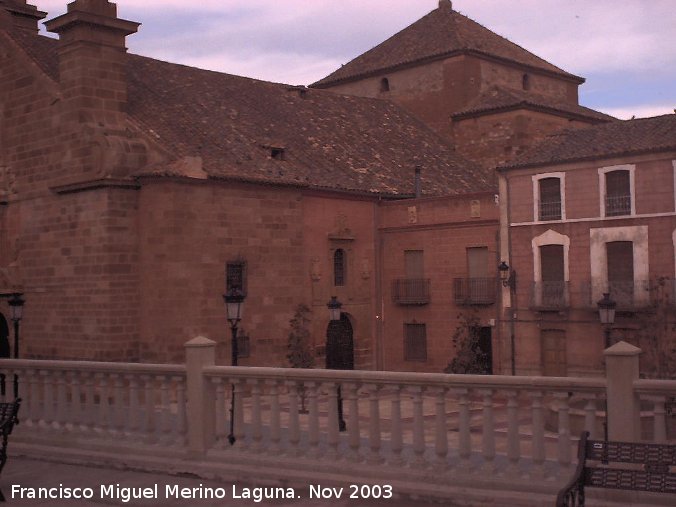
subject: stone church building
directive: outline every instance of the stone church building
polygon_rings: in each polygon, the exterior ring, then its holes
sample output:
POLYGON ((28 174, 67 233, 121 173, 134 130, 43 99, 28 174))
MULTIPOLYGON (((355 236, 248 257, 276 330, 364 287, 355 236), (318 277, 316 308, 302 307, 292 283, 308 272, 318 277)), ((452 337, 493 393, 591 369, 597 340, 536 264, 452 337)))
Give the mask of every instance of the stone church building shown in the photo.
POLYGON ((310 87, 289 86, 174 64, 127 53, 125 40, 137 31, 140 23, 119 19, 114 4, 105 0, 75 0, 65 14, 44 22, 52 37, 38 35, 38 23, 48 15, 23 0, 3 0, 0 9, 0 294, 22 293, 26 301, 21 348, 21 357, 170 362, 183 360, 183 342, 200 333, 219 343, 219 363, 228 364, 231 344, 222 295, 228 288, 241 287, 247 295, 240 330, 241 365, 286 365, 289 322, 300 304, 311 308, 309 328, 318 366, 323 364, 329 319, 326 303, 335 295, 342 303, 341 332, 350 338, 355 367, 440 372, 456 354, 451 338, 461 314, 474 315, 488 372, 508 372, 512 353, 501 304, 509 303, 498 279, 497 264, 508 257, 504 223, 508 198, 499 188, 495 167, 511 163, 553 132, 618 123, 614 118, 578 105, 578 87, 585 81, 552 65, 453 10, 450 0, 441 0, 437 9, 310 87))

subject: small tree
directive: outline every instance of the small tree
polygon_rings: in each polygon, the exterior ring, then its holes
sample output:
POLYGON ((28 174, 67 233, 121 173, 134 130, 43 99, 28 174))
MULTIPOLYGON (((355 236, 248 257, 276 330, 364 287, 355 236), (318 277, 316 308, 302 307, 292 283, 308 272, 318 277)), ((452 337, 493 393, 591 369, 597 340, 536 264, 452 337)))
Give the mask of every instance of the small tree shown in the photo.
POLYGON ((641 365, 642 374, 649 378, 672 379, 676 378, 676 320, 674 316, 674 299, 673 294, 674 284, 673 280, 662 277, 650 288, 652 303, 649 311, 639 314, 638 319, 639 325, 637 346, 643 350, 641 365))
POLYGON ((452 344, 456 353, 455 356, 444 370, 445 373, 462 374, 486 374, 488 357, 481 349, 479 345, 479 337, 480 321, 475 312, 472 313, 460 313, 457 318, 459 322, 452 336, 452 344))
MULTIPOLYGON (((287 358, 292 368, 313 368, 315 363, 314 351, 311 342, 311 334, 309 330, 310 319, 309 318, 310 310, 305 304, 299 304, 290 323, 291 328, 288 337, 288 347, 287 358)), ((305 398, 306 396, 304 384, 301 383, 298 391, 301 398, 301 410, 305 413, 305 398)))

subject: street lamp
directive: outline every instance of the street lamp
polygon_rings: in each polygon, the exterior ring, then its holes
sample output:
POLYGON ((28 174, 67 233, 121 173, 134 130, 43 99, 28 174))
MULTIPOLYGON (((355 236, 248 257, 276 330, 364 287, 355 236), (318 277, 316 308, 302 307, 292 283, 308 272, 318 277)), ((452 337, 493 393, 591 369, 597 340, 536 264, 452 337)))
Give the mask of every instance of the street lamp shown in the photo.
MULTIPOLYGON (((229 289, 223 297, 226 307, 227 320, 230 324, 231 330, 231 362, 232 366, 238 366, 238 348, 237 337, 238 325, 242 317, 243 309, 243 304, 245 297, 244 293, 238 289, 229 289)), ((234 383, 232 386, 230 416, 230 433, 228 437, 229 442, 232 446, 235 442, 234 429, 234 406, 235 400, 234 383)))
MULTIPOLYGON (((336 364, 336 359, 343 357, 341 351, 336 349, 341 345, 336 334, 340 332, 340 324, 342 303, 338 300, 336 296, 332 296, 330 301, 327 304, 330 318, 329 327, 327 334, 327 343, 326 366, 330 369, 342 369, 346 366, 342 364, 336 364)), ((342 397, 341 386, 338 384, 337 393, 337 402, 339 429, 341 432, 346 430, 346 424, 343 415, 343 401, 342 397)))
MULTIPOLYGON (((23 298, 21 293, 14 293, 8 301, 11 311, 11 319, 14 325, 14 357, 15 359, 19 357, 19 331, 20 321, 22 320, 23 312, 23 308, 25 301, 23 298)), ((16 374, 14 376, 14 394, 16 400, 18 397, 18 378, 16 374)))
POLYGON ((615 320, 616 302, 610 298, 609 293, 604 293, 602 299, 597 302, 599 313, 600 322, 604 326, 605 340, 605 348, 610 347, 611 330, 615 320))
POLYGON ((516 373, 516 368, 515 364, 516 360, 515 339, 515 319, 516 297, 516 271, 510 268, 508 264, 503 260, 498 267, 500 277, 503 287, 510 289, 510 294, 511 298, 510 305, 510 334, 511 356, 511 373, 514 377, 516 373))

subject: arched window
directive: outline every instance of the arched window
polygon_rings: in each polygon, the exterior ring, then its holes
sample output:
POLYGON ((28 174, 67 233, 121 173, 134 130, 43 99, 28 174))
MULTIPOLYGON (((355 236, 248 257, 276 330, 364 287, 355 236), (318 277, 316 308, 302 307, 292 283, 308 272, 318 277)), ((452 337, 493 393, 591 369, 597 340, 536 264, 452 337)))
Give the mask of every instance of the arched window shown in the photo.
POLYGON ((334 254, 334 286, 344 286, 346 279, 346 252, 342 249, 337 249, 334 254))
POLYGON ((529 90, 530 88, 530 76, 527 74, 523 74, 522 79, 522 89, 525 90, 529 90))
POLYGON ((390 90, 390 86, 388 78, 385 77, 381 79, 380 84, 380 92, 389 92, 390 90))

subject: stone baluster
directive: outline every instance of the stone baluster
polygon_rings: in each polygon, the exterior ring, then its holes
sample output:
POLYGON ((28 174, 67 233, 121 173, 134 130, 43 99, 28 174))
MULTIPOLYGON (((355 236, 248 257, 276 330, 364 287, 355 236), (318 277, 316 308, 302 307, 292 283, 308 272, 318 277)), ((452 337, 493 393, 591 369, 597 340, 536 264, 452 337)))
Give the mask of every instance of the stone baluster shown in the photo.
POLYGON ((125 393, 122 375, 116 373, 109 376, 113 379, 113 395, 112 399, 113 409, 113 423, 111 429, 118 435, 124 434, 126 425, 125 402, 125 393))
POLYGON ((458 428, 459 438, 458 450, 460 461, 460 468, 468 471, 471 467, 470 463, 471 453, 470 408, 469 391, 466 389, 461 389, 457 391, 458 396, 459 418, 459 430, 458 428))
POLYGON ((56 417, 52 424, 55 429, 65 429, 68 418, 67 413, 67 391, 66 372, 62 371, 57 371, 53 373, 56 375, 57 390, 56 405, 56 417))
POLYGON ((79 430, 82 419, 81 394, 80 373, 75 371, 69 372, 71 391, 71 400, 69 414, 69 429, 75 431, 79 430))
POLYGON ((327 384, 328 396, 328 404, 327 415, 328 419, 327 424, 327 439, 328 447, 326 456, 330 459, 338 459, 339 430, 338 411, 338 400, 337 385, 332 382, 327 384))
POLYGON ((319 456, 319 421, 318 398, 318 384, 315 382, 305 382, 304 387, 307 394, 309 408, 308 419, 308 442, 309 446, 308 453, 309 456, 315 458, 319 456))
POLYGON ((545 475, 544 467, 546 455, 545 450, 545 441, 544 439, 545 431, 543 404, 543 393, 540 391, 534 391, 530 393, 531 398, 532 422, 532 453, 533 467, 530 473, 531 478, 542 480, 545 475))
POLYGON ((446 389, 440 388, 436 390, 435 405, 435 444, 436 466, 443 470, 448 467, 448 431, 446 417, 446 389))
POLYGON ((391 421, 390 438, 391 454, 389 462, 394 465, 401 465, 403 462, 402 455, 403 443, 403 439, 401 419, 401 386, 394 386, 391 391, 391 408, 390 415, 391 421))
POLYGON ((298 398, 298 388, 295 381, 287 382, 288 390, 289 422, 288 451, 289 455, 294 456, 298 455, 299 451, 300 433, 298 398))
POLYGON ((281 437, 281 432, 280 415, 281 417, 280 403, 279 382, 276 380, 271 380, 267 382, 270 387, 270 443, 268 449, 271 454, 275 455, 280 453, 281 449, 280 443, 281 437))
POLYGON ((28 407, 28 417, 24 418, 26 425, 31 428, 39 426, 40 416, 40 408, 39 401, 40 395, 39 372, 35 370, 31 369, 26 371, 26 374, 28 378, 28 388, 29 392, 28 407))
POLYGON ((139 388, 138 376, 135 374, 125 375, 129 389, 129 401, 127 419, 127 433, 135 438, 139 436, 140 424, 140 411, 139 388))
POLYGON ((585 396, 586 402, 584 407, 585 417, 584 429, 590 433, 590 438, 593 439, 599 438, 598 437, 596 425, 596 398, 594 394, 589 394, 585 396))
POLYGON ((368 459, 368 463, 377 464, 384 462, 380 453, 381 449, 381 443, 380 408, 380 397, 379 399, 380 386, 376 385, 368 385, 369 399, 369 441, 370 451, 368 459))
POLYGON ((184 445, 187 443, 186 431, 187 432, 186 396, 186 384, 185 377, 181 376, 177 376, 172 378, 176 386, 176 403, 177 407, 175 433, 175 441, 184 445))
POLYGON ((412 394, 413 416, 413 451, 414 455, 412 465, 419 467, 424 466, 425 462, 425 454, 426 446, 425 442, 423 404, 423 388, 418 386, 414 386, 409 389, 412 394))
POLYGON ((236 439, 236 444, 240 449, 245 450, 247 446, 246 436, 244 422, 245 422, 244 415, 244 399, 245 389, 243 380, 235 379, 234 382, 235 409, 234 420, 234 435, 236 439))
POLYGON ((657 443, 666 443, 666 412, 665 408, 666 398, 665 396, 657 396, 651 397, 653 404, 653 441, 657 443))
POLYGON ((158 378, 160 387, 161 423, 161 432, 160 441, 163 443, 168 444, 172 442, 172 427, 170 403, 170 381, 167 375, 159 375, 158 378))
POLYGON ((521 452, 518 413, 518 392, 509 390, 506 394, 507 398, 507 415, 508 419, 507 448, 508 466, 507 473, 511 476, 517 476, 519 473, 519 464, 521 457, 521 452))
POLYGON ((96 381, 95 373, 91 372, 85 372, 84 375, 85 379, 84 400, 85 421, 84 422, 85 425, 83 429, 88 432, 91 432, 95 430, 97 419, 97 407, 95 399, 95 379, 96 381))
POLYGON ((144 392, 144 408, 143 429, 149 442, 155 442, 157 437, 155 432, 156 428, 155 413, 155 395, 154 384, 155 380, 152 375, 147 374, 140 376, 143 382, 144 392))
POLYGON ((495 472, 495 458, 496 454, 495 441, 495 431, 493 407, 493 391, 489 389, 483 389, 479 391, 483 398, 482 409, 483 424, 482 425, 482 451, 483 463, 482 467, 484 471, 491 473, 495 472))
POLYGON ((359 409, 358 396, 359 385, 355 383, 345 384, 347 406, 348 404, 348 419, 347 423, 348 441, 350 450, 348 458, 352 461, 358 461, 361 459, 360 452, 360 445, 361 443, 360 432, 359 409))
POLYGON ((262 410, 261 405, 261 391, 260 380, 254 379, 252 382, 251 392, 252 398, 251 432, 252 450, 255 452, 259 452, 262 448, 262 418, 261 414, 262 410))
POLYGON ((226 387, 222 378, 218 377, 212 377, 211 381, 215 386, 216 405, 215 408, 215 425, 216 447, 221 449, 226 448, 228 444, 227 439, 228 432, 226 414, 226 387))
POLYGON ((50 371, 46 370, 40 370, 40 376, 42 379, 43 391, 44 397, 42 401, 43 407, 41 423, 42 427, 50 427, 55 418, 55 408, 54 379, 50 371))
POLYGON ((569 402, 569 397, 568 393, 556 393, 555 396, 559 403, 558 412, 558 460, 560 465, 567 468, 571 462, 571 446, 570 425, 569 402))
POLYGON ((99 396, 98 417, 97 427, 100 432, 105 432, 110 426, 108 386, 108 378, 106 374, 102 373, 97 374, 99 396))

